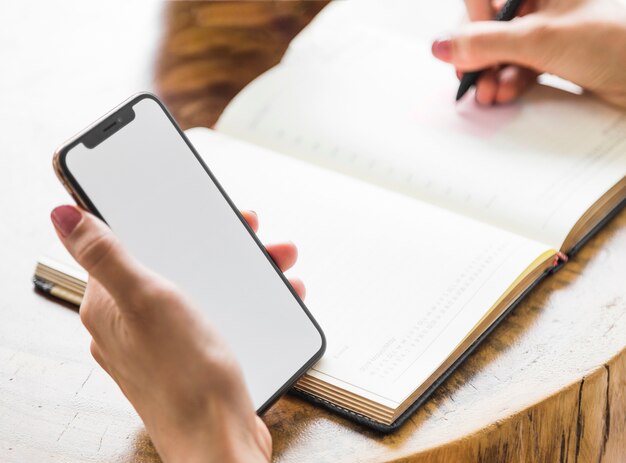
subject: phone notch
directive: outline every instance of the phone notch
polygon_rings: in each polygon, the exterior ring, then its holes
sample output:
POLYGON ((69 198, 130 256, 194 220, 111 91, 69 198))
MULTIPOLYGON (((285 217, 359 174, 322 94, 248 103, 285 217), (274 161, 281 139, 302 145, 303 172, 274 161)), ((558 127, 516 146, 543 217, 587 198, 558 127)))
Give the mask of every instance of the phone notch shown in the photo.
POLYGON ((131 106, 126 106, 118 111, 95 126, 84 135, 82 139, 83 143, 87 148, 92 149, 117 132, 135 119, 135 112, 131 106))

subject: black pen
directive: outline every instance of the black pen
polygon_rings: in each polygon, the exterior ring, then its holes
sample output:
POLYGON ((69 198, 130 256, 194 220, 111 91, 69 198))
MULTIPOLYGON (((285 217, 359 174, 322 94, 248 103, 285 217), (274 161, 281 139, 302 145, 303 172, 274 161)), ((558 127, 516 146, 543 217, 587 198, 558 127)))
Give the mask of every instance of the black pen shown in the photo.
MULTIPOLYGON (((459 101, 471 87, 475 85, 483 70, 479 71, 464 73, 461 79, 458 91, 456 97, 456 101, 459 101)), ((514 18, 523 0, 508 0, 498 13, 495 18, 496 21, 509 21, 514 18)))

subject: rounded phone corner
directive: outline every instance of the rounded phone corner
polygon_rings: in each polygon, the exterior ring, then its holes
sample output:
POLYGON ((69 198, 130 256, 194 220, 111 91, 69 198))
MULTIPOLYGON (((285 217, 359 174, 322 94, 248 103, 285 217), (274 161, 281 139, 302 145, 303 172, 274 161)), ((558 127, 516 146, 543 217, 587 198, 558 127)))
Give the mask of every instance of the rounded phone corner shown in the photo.
POLYGON ((321 343, 316 356, 316 361, 320 359, 324 354, 326 352, 327 346, 327 341, 326 336, 324 332, 317 322, 316 323, 318 332, 320 336, 321 343))
POLYGON ((316 363, 323 356, 326 351, 327 347, 327 339, 325 334, 323 330, 317 321, 310 312, 307 307, 306 312, 310 320, 318 335, 319 339, 319 344, 310 360, 305 364, 309 367, 316 363))
POLYGON ((147 91, 143 91, 133 95, 126 101, 126 105, 133 107, 137 104, 144 100, 150 100, 156 103, 163 110, 168 114, 170 114, 166 107, 164 103, 162 102, 158 96, 151 92, 147 91))
POLYGON ((130 96, 124 104, 128 104, 132 105, 144 99, 150 99, 158 102, 161 103, 160 99, 153 93, 149 91, 142 91, 130 96))
POLYGON ((53 169, 58 179, 68 192, 72 195, 71 187, 72 181, 71 174, 68 169, 66 159, 68 152, 76 144, 76 140, 72 142, 68 143, 61 146, 54 151, 52 161, 53 169))

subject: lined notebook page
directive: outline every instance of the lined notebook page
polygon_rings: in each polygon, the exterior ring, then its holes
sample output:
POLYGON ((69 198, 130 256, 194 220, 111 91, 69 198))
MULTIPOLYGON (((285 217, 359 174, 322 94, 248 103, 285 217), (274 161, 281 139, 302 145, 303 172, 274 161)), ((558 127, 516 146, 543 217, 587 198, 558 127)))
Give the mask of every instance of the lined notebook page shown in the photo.
MULTIPOLYGON (((558 249, 574 224, 597 199, 626 175, 626 115, 589 97, 575 95, 549 87, 537 87, 519 103, 493 108, 479 108, 470 97, 456 107, 453 100, 458 84, 451 68, 431 57, 427 43, 404 40, 346 25, 343 35, 306 40, 311 46, 294 49, 289 59, 252 83, 228 106, 217 126, 222 132, 462 213, 549 244, 558 249), (293 57, 298 51, 308 56, 293 57)), ((314 23, 307 31, 309 37, 315 33, 314 23)))
POLYGON ((291 273, 302 278, 307 286, 306 303, 326 333, 328 346, 325 356, 309 374, 391 407, 397 406, 441 364, 515 279, 540 255, 549 250, 548 246, 364 182, 232 139, 206 129, 192 129, 186 133, 238 207, 256 210, 260 218, 260 237, 267 243, 291 238, 299 247, 299 261, 291 273))

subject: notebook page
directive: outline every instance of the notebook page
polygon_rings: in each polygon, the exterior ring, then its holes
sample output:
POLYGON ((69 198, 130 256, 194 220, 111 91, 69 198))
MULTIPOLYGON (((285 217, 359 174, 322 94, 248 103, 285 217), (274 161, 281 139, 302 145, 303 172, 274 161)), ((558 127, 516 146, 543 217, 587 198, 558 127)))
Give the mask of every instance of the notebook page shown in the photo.
POLYGON ((345 33, 346 25, 356 25, 367 30, 373 30, 405 40, 425 42, 439 36, 452 29, 467 18, 464 2, 457 0, 439 0, 432 2, 409 0, 387 0, 383 2, 379 0, 347 0, 339 2, 332 2, 323 8, 309 25, 302 30, 290 44, 282 61, 302 59, 307 60, 313 54, 324 51, 317 43, 327 41, 327 37, 341 37, 345 33))
POLYGON ((453 100, 459 84, 450 67, 432 58, 427 44, 402 40, 347 26, 343 34, 315 42, 320 52, 298 62, 281 64, 252 83, 228 106, 217 126, 222 132, 456 211, 548 244, 558 250, 574 224, 597 199, 626 175, 626 114, 586 96, 580 96, 545 86, 536 87, 520 103, 492 108, 480 108, 471 97, 456 107, 453 100))
POLYGON ((187 134, 236 205, 255 210, 260 218, 260 236, 264 243, 290 239, 298 245, 299 257, 295 269, 287 273, 302 278, 307 288, 305 302, 326 333, 328 344, 326 355, 309 374, 391 407, 400 403, 442 363, 504 291, 539 255, 548 250, 547 246, 373 185, 232 139, 206 129, 191 129, 187 134))

